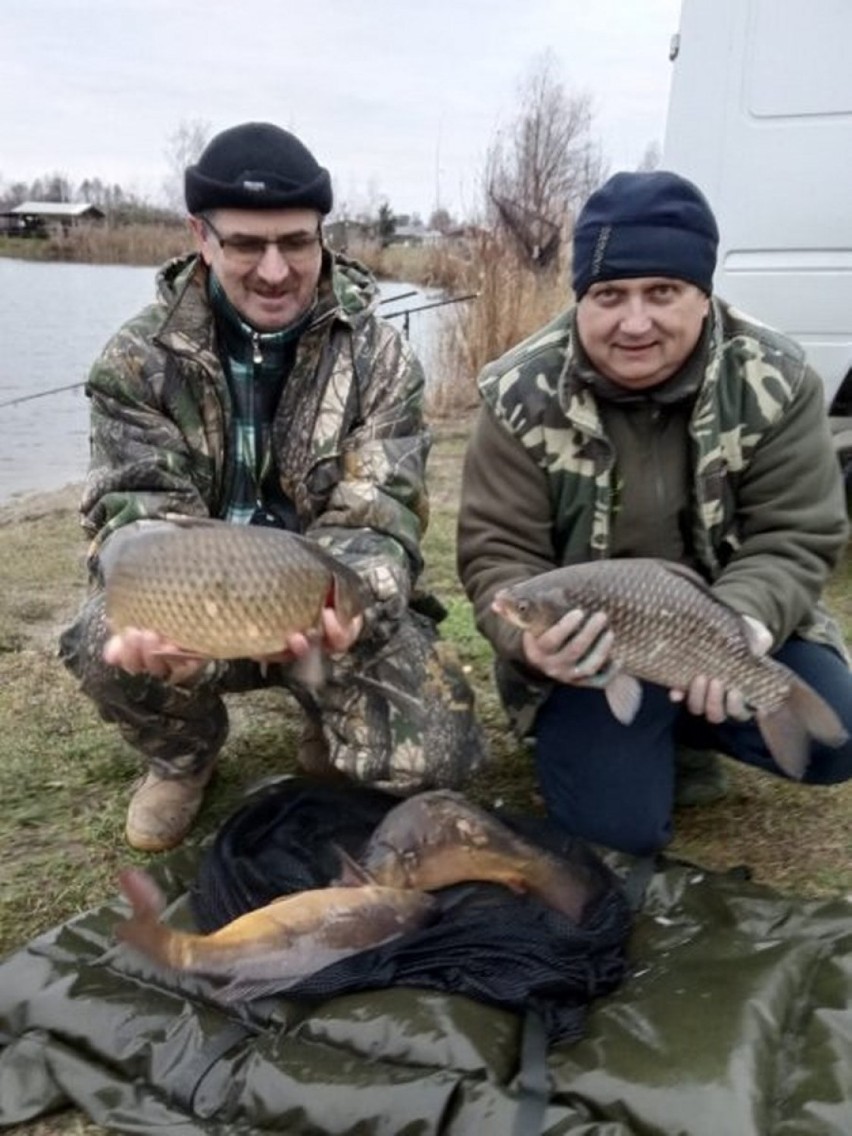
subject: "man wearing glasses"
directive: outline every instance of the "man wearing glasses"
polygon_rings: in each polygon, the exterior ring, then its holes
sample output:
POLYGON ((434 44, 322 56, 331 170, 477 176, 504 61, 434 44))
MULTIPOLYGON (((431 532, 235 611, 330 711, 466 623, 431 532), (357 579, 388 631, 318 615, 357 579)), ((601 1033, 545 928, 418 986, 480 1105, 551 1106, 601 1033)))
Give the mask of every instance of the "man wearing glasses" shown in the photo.
POLYGON ((420 542, 429 511, 423 476, 430 439, 422 415, 424 375, 406 340, 376 314, 378 287, 361 264, 323 247, 321 222, 332 206, 331 177, 295 136, 268 123, 246 123, 217 134, 185 176, 186 201, 196 254, 166 263, 158 275, 158 300, 120 329, 91 369, 87 390, 91 403, 91 460, 80 511, 91 538, 92 594, 61 639, 60 655, 100 711, 146 759, 148 766, 131 799, 125 836, 132 847, 153 853, 179 845, 193 823, 229 728, 223 694, 266 686, 288 687, 307 714, 298 758, 303 767, 405 792, 462 782, 484 755, 468 683, 435 629, 441 605, 420 589, 420 542), (368 585, 371 600, 364 615, 345 622, 329 607, 323 616, 329 679, 319 690, 302 686, 291 663, 308 645, 295 635, 270 659, 217 662, 166 652, 161 638, 144 627, 110 636, 97 583, 99 554, 113 533, 130 522, 161 520, 171 514, 221 518, 236 524, 271 525, 302 533, 354 568, 368 585))

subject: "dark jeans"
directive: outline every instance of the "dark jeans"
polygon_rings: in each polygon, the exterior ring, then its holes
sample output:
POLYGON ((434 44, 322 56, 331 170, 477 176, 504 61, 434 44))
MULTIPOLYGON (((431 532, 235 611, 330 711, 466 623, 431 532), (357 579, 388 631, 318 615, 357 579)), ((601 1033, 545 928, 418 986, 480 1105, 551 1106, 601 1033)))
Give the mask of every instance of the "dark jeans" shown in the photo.
MULTIPOLYGON (((700 749, 713 749, 778 776, 784 776, 766 748, 756 723, 729 721, 716 727, 671 702, 666 689, 645 683, 640 711, 628 727, 616 721, 601 690, 558 685, 540 710, 535 723, 535 753, 539 783, 550 815, 574 835, 626 852, 643 855, 661 849, 671 839, 676 742, 700 749)), ((852 738, 852 672, 833 649, 792 637, 774 656, 812 686, 836 711, 852 738)), ((837 749, 814 743, 804 781, 813 784, 837 783, 852 778, 852 740, 837 749)))

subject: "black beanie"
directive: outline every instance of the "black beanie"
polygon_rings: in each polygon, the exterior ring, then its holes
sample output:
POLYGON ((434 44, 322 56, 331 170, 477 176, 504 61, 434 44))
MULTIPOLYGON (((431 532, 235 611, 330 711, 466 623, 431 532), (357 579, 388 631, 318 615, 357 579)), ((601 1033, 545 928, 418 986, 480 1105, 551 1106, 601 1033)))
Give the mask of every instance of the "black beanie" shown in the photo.
POLYGON ((222 131, 208 143, 196 164, 185 170, 185 198, 188 212, 193 215, 218 208, 274 209, 279 208, 311 208, 324 215, 331 211, 333 199, 329 172, 317 163, 310 151, 291 133, 268 123, 247 123, 222 131))
POLYGON ((716 221, 707 200, 693 183, 674 173, 660 170, 647 172, 623 172, 615 174, 587 200, 577 219, 573 240, 572 282, 578 301, 592 284, 601 281, 652 276, 677 278, 695 284, 707 294, 711 293, 719 236, 716 221))

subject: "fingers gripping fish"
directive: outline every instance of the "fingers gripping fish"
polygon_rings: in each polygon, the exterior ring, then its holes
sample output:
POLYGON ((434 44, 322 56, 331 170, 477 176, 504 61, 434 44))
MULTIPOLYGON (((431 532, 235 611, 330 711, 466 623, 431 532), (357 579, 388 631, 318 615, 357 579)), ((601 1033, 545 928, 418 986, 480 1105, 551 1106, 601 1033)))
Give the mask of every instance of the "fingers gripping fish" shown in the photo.
POLYGON ((628 725, 641 704, 640 679, 672 689, 685 689, 698 674, 719 679, 728 687, 740 689, 777 765, 792 778, 801 779, 808 763, 810 738, 837 747, 849 736, 835 712, 814 690, 778 661, 754 654, 743 618, 714 596, 700 576, 679 564, 648 558, 599 560, 555 569, 498 591, 492 603, 493 610, 513 625, 539 635, 570 610, 604 611, 615 639, 611 653, 616 672, 603 691, 616 718, 628 725))

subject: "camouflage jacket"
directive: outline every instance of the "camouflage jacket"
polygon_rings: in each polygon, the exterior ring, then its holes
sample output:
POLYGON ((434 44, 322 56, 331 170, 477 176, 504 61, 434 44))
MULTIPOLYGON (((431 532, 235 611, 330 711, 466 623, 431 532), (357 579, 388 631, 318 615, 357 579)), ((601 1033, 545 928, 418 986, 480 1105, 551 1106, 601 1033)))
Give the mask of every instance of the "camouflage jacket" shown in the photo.
MULTIPOLYGON (((713 298, 703 377, 690 418, 692 551, 698 566, 720 598, 737 610, 762 620, 779 643, 794 633, 844 649, 839 629, 820 604, 821 589, 842 553, 848 532, 840 475, 827 426, 822 385, 795 343, 713 298)), ((620 505, 618 469, 594 394, 579 376, 573 312, 567 311, 483 371, 479 383, 484 405, 466 454, 458 537, 459 572, 476 611, 477 624, 496 649, 499 688, 519 733, 527 733, 549 684, 523 666, 519 633, 488 610, 497 588, 568 562, 608 556, 612 520, 620 505)))
MULTIPOLYGON (((302 336, 272 424, 272 441, 282 489, 295 505, 302 530, 358 570, 372 588, 376 613, 395 619, 407 605, 422 568, 420 541, 429 517, 424 468, 431 440, 422 416, 424 373, 408 344, 392 326, 375 315, 378 292, 372 277, 356 262, 326 252, 314 316, 302 336)), ((230 449, 232 407, 227 380, 219 358, 203 263, 192 257, 170 261, 158 272, 158 299, 117 331, 91 369, 86 390, 91 402, 91 461, 81 504, 82 524, 93 540, 90 563, 106 537, 129 521, 172 514, 223 516, 235 467, 230 449)))

